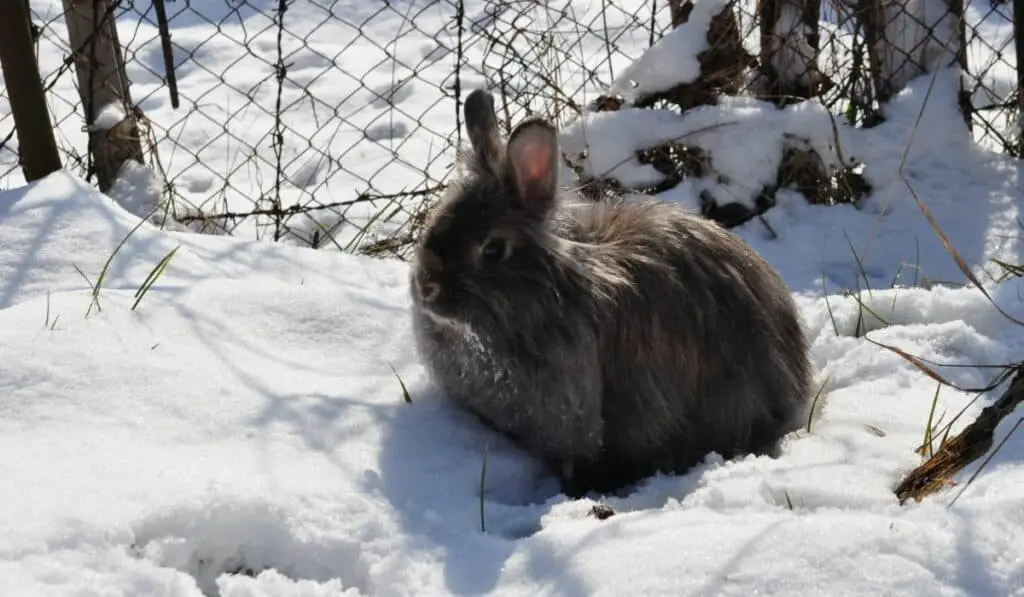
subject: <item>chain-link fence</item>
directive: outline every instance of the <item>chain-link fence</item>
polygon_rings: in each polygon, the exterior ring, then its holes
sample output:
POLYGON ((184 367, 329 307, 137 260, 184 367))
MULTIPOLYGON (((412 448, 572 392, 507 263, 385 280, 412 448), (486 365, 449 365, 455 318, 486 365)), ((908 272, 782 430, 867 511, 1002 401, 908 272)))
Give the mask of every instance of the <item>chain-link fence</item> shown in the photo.
MULTIPOLYGON (((130 86, 129 108, 139 115, 145 157, 159 181, 154 186, 173 222, 208 232, 273 238, 316 246, 394 254, 451 174, 461 134, 461 100, 471 88, 485 84, 496 92, 499 118, 506 128, 528 113, 542 111, 561 125, 572 120, 605 94, 624 68, 679 24, 719 0, 692 3, 681 0, 383 0, 166 0, 166 36, 162 36, 157 2, 110 1, 130 86)), ((814 97, 856 125, 870 125, 878 104, 926 69, 958 63, 966 69, 961 101, 976 140, 999 151, 1016 152, 1017 79, 1011 6, 997 0, 859 1, 847 0, 734 0, 718 26, 701 69, 721 68, 716 91, 748 92, 783 103, 791 96, 814 97)), ((88 135, 63 6, 71 0, 30 0, 39 61, 65 168, 89 176, 88 135)), ((0 188, 22 184, 10 110, 0 88, 0 188)))

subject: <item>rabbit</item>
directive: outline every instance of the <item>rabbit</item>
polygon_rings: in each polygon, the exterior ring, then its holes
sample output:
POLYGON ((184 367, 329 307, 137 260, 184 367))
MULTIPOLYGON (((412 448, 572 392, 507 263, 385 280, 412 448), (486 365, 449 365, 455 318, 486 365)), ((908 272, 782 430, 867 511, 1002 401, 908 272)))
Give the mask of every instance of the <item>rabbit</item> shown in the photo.
POLYGON ((734 233, 682 207, 650 198, 585 203, 559 191, 557 177, 560 154, 556 128, 542 117, 529 117, 513 129, 504 145, 498 131, 492 94, 477 88, 465 98, 464 117, 472 151, 460 155, 466 170, 428 214, 414 250, 410 276, 411 312, 416 351, 430 378, 451 400, 546 463, 568 497, 612 493, 656 473, 683 473, 714 451, 726 459, 745 454, 777 456, 781 437, 796 428, 809 409, 813 374, 800 316, 786 283, 773 268, 734 233))

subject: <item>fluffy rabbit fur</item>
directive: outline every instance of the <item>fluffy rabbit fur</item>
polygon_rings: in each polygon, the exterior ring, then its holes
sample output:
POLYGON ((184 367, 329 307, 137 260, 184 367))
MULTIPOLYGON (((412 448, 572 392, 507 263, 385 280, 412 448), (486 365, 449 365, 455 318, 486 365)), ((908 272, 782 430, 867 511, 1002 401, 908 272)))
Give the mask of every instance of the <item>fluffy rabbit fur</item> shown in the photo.
POLYGON ((747 453, 776 455, 779 440, 807 413, 812 392, 808 348, 796 308, 786 284, 763 259, 731 232, 679 207, 652 200, 569 205, 557 195, 558 150, 556 130, 543 119, 532 118, 519 124, 502 145, 490 93, 477 89, 465 100, 465 120, 473 151, 465 160, 469 170, 431 213, 416 252, 411 282, 412 312, 418 352, 435 382, 451 399, 552 465, 569 496, 613 491, 657 472, 683 472, 714 451, 727 458, 747 453))

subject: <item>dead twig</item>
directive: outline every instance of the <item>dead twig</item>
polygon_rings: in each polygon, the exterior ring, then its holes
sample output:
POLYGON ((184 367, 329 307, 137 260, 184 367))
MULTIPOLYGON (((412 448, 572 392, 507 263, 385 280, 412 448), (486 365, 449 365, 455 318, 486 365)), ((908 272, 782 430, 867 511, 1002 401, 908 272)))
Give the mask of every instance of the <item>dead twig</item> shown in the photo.
MULTIPOLYGON (((1001 421, 1024 401, 1024 363, 1017 363, 1011 371, 1015 373, 1009 387, 995 403, 982 410, 981 414, 958 435, 943 442, 934 455, 908 474, 894 491, 902 505, 910 498, 918 502, 925 497, 953 484, 953 477, 967 466, 985 455, 993 447, 995 430, 1001 421)), ((969 486, 974 477, 964 487, 969 486)))

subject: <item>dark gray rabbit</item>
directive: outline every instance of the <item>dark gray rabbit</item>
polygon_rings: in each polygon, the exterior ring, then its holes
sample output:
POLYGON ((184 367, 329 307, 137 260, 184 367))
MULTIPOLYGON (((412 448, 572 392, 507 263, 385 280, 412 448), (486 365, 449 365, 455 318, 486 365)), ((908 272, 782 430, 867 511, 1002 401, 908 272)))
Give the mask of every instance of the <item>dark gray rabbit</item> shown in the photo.
POLYGON ((557 189, 559 151, 555 128, 543 119, 531 118, 518 125, 502 145, 490 93, 478 88, 466 98, 464 114, 473 152, 463 158, 468 170, 430 214, 416 252, 411 284, 416 347, 433 380, 450 398, 549 463, 561 477, 564 492, 576 498, 589 491, 610 492, 657 472, 683 472, 713 451, 727 458, 747 453, 776 455, 780 437, 796 428, 810 406, 812 376, 807 343, 788 286, 762 258, 731 232, 680 207, 651 200, 567 204, 557 189))

